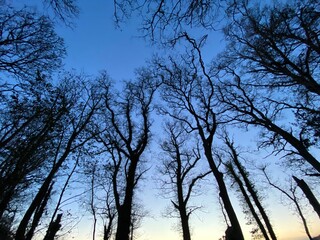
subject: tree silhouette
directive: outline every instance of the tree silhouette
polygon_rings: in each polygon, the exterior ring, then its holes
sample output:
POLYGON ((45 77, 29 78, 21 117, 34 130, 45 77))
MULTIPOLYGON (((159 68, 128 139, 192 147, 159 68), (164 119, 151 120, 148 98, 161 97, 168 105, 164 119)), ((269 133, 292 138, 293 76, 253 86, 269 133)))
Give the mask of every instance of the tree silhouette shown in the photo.
POLYGON ((227 188, 223 178, 223 174, 214 160, 212 149, 213 145, 213 139, 215 135, 218 124, 214 110, 214 85, 213 81, 207 72, 201 54, 201 46, 204 40, 203 38, 199 44, 193 39, 188 36, 185 32, 180 38, 186 40, 191 46, 191 51, 180 59, 178 61, 171 58, 168 60, 155 59, 155 67, 158 71, 159 77, 163 80, 164 84, 162 94, 162 98, 167 106, 162 109, 163 113, 171 116, 174 120, 184 122, 188 128, 188 131, 197 133, 203 147, 203 151, 212 172, 219 188, 219 194, 231 225, 228 232, 229 239, 243 239, 242 231, 237 217, 231 202, 227 188))
POLYGON ((142 177, 145 171, 142 167, 142 156, 150 140, 150 129, 151 125, 150 114, 152 110, 152 101, 158 84, 154 82, 147 71, 142 69, 139 73, 138 78, 136 82, 127 82, 121 95, 110 92, 110 83, 106 82, 101 82, 101 87, 105 92, 103 117, 100 124, 106 124, 98 140, 102 143, 109 154, 110 158, 107 164, 107 168, 111 175, 113 190, 113 194, 117 212, 117 228, 115 236, 115 240, 120 240, 129 239, 133 218, 134 193, 139 181, 142 177))
POLYGON ((22 80, 31 79, 36 75, 37 71, 41 71, 41 73, 47 72, 51 73, 61 66, 61 62, 65 54, 63 39, 58 36, 54 30, 54 26, 51 20, 47 17, 39 15, 27 8, 16 10, 10 7, 6 6, 0 8, 0 70, 5 73, 9 73, 22 79, 22 80))
MULTIPOLYGON (((217 152, 216 156, 220 161, 224 163, 228 172, 231 177, 237 184, 248 208, 252 215, 265 239, 277 239, 277 238, 265 209, 262 205, 258 192, 248 172, 240 161, 240 155, 233 141, 229 138, 226 132, 223 135, 223 141, 227 148, 227 149, 222 152, 217 152)), ((256 234, 256 232, 254 231, 251 233, 256 234)))
POLYGON ((290 3, 285 3, 278 6, 267 6, 259 10, 248 3, 236 2, 229 10, 230 22, 225 29, 228 46, 216 66, 218 71, 222 70, 221 86, 219 90, 219 100, 226 104, 224 110, 228 109, 227 120, 240 122, 244 125, 261 126, 261 134, 262 138, 261 147, 273 146, 275 151, 292 157, 292 162, 298 165, 302 163, 309 174, 319 174, 320 164, 318 160, 309 149, 318 146, 319 102, 319 84, 317 76, 319 71, 319 48, 317 39, 319 34, 319 15, 317 11, 318 2, 312 1, 294 1, 290 3), (290 122, 282 123, 281 117, 291 118, 290 122))
POLYGON ((191 235, 189 221, 191 214, 201 206, 191 206, 190 201, 197 185, 199 181, 212 172, 208 171, 205 173, 197 173, 196 168, 201 158, 199 145, 188 140, 189 137, 180 121, 176 123, 168 123, 166 126, 166 133, 168 135, 161 145, 161 147, 166 156, 163 161, 163 165, 160 169, 160 173, 167 179, 161 179, 162 185, 161 189, 165 189, 163 193, 167 197, 172 195, 171 202, 173 206, 173 211, 178 213, 180 219, 182 232, 184 240, 191 240, 191 235), (192 147, 191 145, 196 145, 196 147, 192 147))

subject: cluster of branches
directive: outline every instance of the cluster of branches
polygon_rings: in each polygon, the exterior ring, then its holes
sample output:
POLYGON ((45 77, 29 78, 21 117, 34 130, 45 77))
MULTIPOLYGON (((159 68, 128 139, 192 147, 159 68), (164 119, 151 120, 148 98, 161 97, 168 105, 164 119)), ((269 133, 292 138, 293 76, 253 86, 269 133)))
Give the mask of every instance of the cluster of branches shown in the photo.
MULTIPOLYGON (((279 155, 291 169, 299 172, 300 178, 293 176, 293 181, 305 196, 317 214, 319 210, 319 204, 312 190, 302 178, 319 177, 319 161, 313 152, 319 145, 319 98, 318 94, 319 38, 319 17, 317 1, 296 1, 275 6, 268 4, 257 8, 254 2, 230 1, 218 3, 214 1, 147 1, 141 2, 114 1, 116 21, 121 21, 121 15, 127 17, 136 9, 147 9, 142 28, 152 39, 176 45, 182 42, 189 44, 185 54, 173 55, 167 58, 156 57, 148 67, 150 76, 161 82, 159 112, 175 123, 167 126, 167 138, 162 145, 162 150, 167 154, 160 171, 165 177, 161 180, 170 196, 173 209, 179 218, 184 239, 191 239, 188 219, 195 208, 188 205, 196 183, 210 172, 218 185, 219 195, 227 226, 225 239, 243 239, 242 229, 230 197, 230 187, 224 179, 230 178, 245 201, 245 211, 257 226, 252 232, 256 236, 261 236, 266 239, 273 239, 277 238, 257 190, 244 164, 239 161, 239 154, 233 142, 227 137, 223 138, 227 149, 223 153, 215 150, 214 139, 217 132, 229 126, 259 127, 260 131, 259 149, 271 150, 275 156, 279 155), (205 65, 202 53, 206 38, 193 39, 188 32, 193 25, 209 32, 217 22, 215 16, 222 3, 226 5, 224 33, 228 47, 209 67, 205 65), (183 149, 185 142, 183 135, 196 139, 200 144, 188 152, 183 149), (203 175, 194 167, 205 160, 209 167, 203 175), (284 122, 284 117, 291 120, 284 122)), ((127 103, 126 117, 122 117, 121 128, 117 127, 110 133, 99 138, 113 159, 113 164, 108 164, 107 168, 112 170, 111 175, 115 205, 117 209, 122 209, 126 199, 116 200, 120 195, 118 188, 127 193, 127 185, 120 187, 119 182, 127 182, 131 166, 127 160, 131 158, 128 151, 113 144, 124 141, 122 145, 130 149, 135 131, 124 134, 132 122, 130 115, 132 106, 127 103), (110 144, 110 135, 113 139, 110 144)), ((113 129, 122 113, 114 111, 119 102, 117 101, 107 107, 113 124, 109 129, 113 129)), ((311 236, 297 198, 288 194, 296 206, 309 239, 311 236)), ((121 222, 119 217, 117 226, 129 226, 129 223, 121 222)), ((128 239, 130 227, 126 227, 124 237, 128 239)), ((141 136, 144 128, 139 127, 141 136)), ((270 185, 274 187, 268 175, 270 185)), ((132 189, 136 186, 133 180, 132 189)), ((136 176, 140 180, 139 171, 136 176)))
MULTIPOLYGON (((212 154, 213 139, 219 126, 238 126, 247 128, 256 127, 260 130, 259 149, 271 150, 274 155, 282 156, 288 166, 303 178, 318 177, 320 164, 315 153, 319 144, 319 29, 319 1, 294 1, 289 3, 257 5, 255 1, 226 1, 225 16, 226 25, 223 29, 227 45, 226 49, 207 69, 201 53, 205 38, 199 40, 193 39, 187 31, 194 25, 209 33, 214 21, 213 1, 155 1, 145 1, 141 8, 147 7, 143 27, 152 39, 177 44, 183 40, 190 44, 191 49, 179 58, 174 56, 165 59, 155 58, 152 67, 163 82, 161 93, 166 106, 160 109, 161 112, 178 122, 184 123, 187 132, 196 132, 203 145, 204 155, 219 186, 221 200, 226 211, 228 226, 227 239, 241 239, 242 233, 236 216, 228 196, 227 189, 222 176, 224 171, 237 182, 244 181, 245 171, 240 179, 232 165, 217 156, 215 161, 212 154), (223 169, 219 163, 225 162, 223 169), (169 31, 174 34, 165 34, 169 31), (197 16, 192 14, 201 13, 197 16)), ((293 176, 294 181, 309 201, 316 214, 319 210, 319 203, 304 179, 293 176)), ((255 218, 264 238, 277 239, 267 218, 261 212, 255 218), (260 215, 265 222, 267 230, 259 219, 260 215)), ((116 1, 115 7, 124 11, 125 1, 116 1)), ((237 155, 234 151, 233 145, 229 140, 228 144, 234 160, 237 155)), ((251 195, 254 191, 250 191, 247 183, 247 190, 239 188, 245 198, 248 190, 251 195)), ((255 209, 249 206, 253 215, 255 209)), ((306 232, 310 238, 310 233, 306 232)))
MULTIPOLYGON (((158 1, 140 1, 115 1, 115 16, 119 17, 119 11, 126 15, 135 8, 148 9, 143 27, 154 41, 156 33, 175 46, 182 42, 187 43, 186 52, 165 57, 155 57, 148 66, 137 71, 136 80, 125 82, 123 88, 118 92, 107 74, 103 72, 93 80, 71 73, 64 73, 54 84, 50 76, 52 71, 60 67, 65 51, 62 39, 54 33, 51 20, 25 9, 19 10, 1 7, 0 28, 0 68, 2 72, 0 88, 0 190, 0 237, 5 239, 30 240, 35 236, 41 223, 45 223, 44 240, 54 239, 61 228, 64 214, 62 205, 65 193, 76 170, 83 165, 84 173, 89 179, 89 210, 93 216, 93 239, 95 239, 98 216, 102 217, 104 224, 104 239, 128 240, 134 238, 134 231, 138 226, 144 214, 138 202, 137 189, 147 170, 144 153, 151 141, 152 126, 151 115, 154 108, 154 99, 158 100, 157 111, 170 122, 165 128, 166 134, 161 146, 165 156, 160 167, 164 191, 170 197, 172 210, 179 216, 184 240, 191 240, 191 235, 189 223, 190 215, 199 207, 191 205, 191 200, 197 193, 197 187, 205 177, 211 176, 216 183, 227 228, 225 238, 229 240, 244 240, 240 222, 230 195, 231 187, 225 179, 230 179, 245 202, 245 211, 256 224, 253 234, 268 239, 278 239, 254 182, 233 141, 223 132, 224 149, 218 151, 214 141, 218 132, 231 126, 260 129, 259 148, 270 150, 296 172, 293 176, 290 191, 286 191, 273 183, 263 167, 262 172, 271 186, 279 190, 293 201, 305 228, 307 236, 312 239, 303 211, 296 196, 296 189, 300 189, 316 213, 320 216, 320 205, 308 181, 320 177, 320 163, 315 153, 319 144, 319 52, 319 2, 314 0, 295 1, 274 6, 266 5, 260 9, 249 1, 225 1, 225 33, 227 49, 207 67, 202 53, 206 38, 194 39, 187 31, 195 26, 207 31, 212 30, 216 21, 216 11, 223 5, 214 1, 158 1), (60 192, 57 201, 53 201, 54 192, 60 192), (45 212, 52 212, 48 222, 45 217, 45 212), (174 35, 166 34, 172 26, 174 35), (54 203, 53 210, 49 208, 49 202, 54 203), (205 166, 205 170, 199 171, 200 166, 205 166)), ((77 8, 72 0, 46 1, 62 19, 77 13, 77 8)))
MULTIPOLYGON (((96 216, 95 203, 95 176, 99 170, 101 180, 106 178, 104 189, 108 189, 106 193, 106 211, 103 217, 109 221, 105 226, 105 239, 110 238, 114 226, 116 226, 116 239, 125 239, 133 235, 133 230, 138 226, 141 213, 134 207, 134 192, 144 172, 142 155, 149 143, 151 122, 150 115, 152 101, 157 85, 146 70, 140 69, 136 82, 127 82, 121 94, 116 92, 108 75, 104 72, 94 79, 72 73, 63 73, 55 79, 49 78, 54 70, 58 69, 65 54, 63 40, 54 32, 52 20, 45 16, 41 16, 27 8, 17 10, 8 6, 3 6, 0 22, 1 28, 1 44, 0 68, 3 74, 1 81, 1 117, 0 184, 1 192, 0 199, 1 239, 32 239, 40 229, 45 240, 54 239, 63 225, 64 203, 69 200, 63 195, 69 189, 71 178, 78 167, 98 156, 104 161, 103 169, 96 170, 97 165, 91 165, 89 172, 92 176, 91 187, 91 212, 96 216), (46 215, 53 213, 48 221, 46 215), (54 201, 57 192, 58 200, 54 201), (40 225, 47 226, 39 229, 40 225)), ((47 1, 53 9, 63 19, 77 12, 73 1, 62 1, 47 1)))
POLYGON ((149 0, 145 1, 133 0, 135 1, 121 0, 114 0, 114 18, 117 25, 132 17, 133 14, 138 13, 142 17, 140 29, 144 36, 153 41, 159 41, 164 43, 168 43, 168 39, 176 38, 181 33, 188 30, 192 30, 192 28, 211 30, 218 26, 219 19, 221 16, 221 11, 224 1, 225 0, 174 0, 166 1, 162 0, 152 1, 149 0))

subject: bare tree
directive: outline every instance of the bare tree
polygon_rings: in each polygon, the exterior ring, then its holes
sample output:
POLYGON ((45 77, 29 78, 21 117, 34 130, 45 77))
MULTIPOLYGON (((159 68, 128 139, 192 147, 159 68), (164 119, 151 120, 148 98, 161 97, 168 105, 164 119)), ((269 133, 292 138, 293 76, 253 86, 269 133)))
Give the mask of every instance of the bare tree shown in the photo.
POLYGON ((306 234, 310 240, 312 240, 313 239, 310 233, 310 231, 307 224, 307 221, 304 215, 297 196, 296 191, 296 186, 291 186, 289 191, 284 190, 284 189, 272 182, 266 171, 266 167, 264 167, 261 169, 269 184, 274 188, 281 192, 285 196, 293 202, 299 217, 300 217, 304 227, 306 234))
POLYGON ((162 143, 161 147, 166 156, 163 161, 163 165, 160 169, 160 172, 163 177, 160 181, 162 182, 162 188, 165 195, 171 197, 171 202, 173 206, 173 211, 178 213, 180 220, 184 240, 191 240, 191 235, 189 221, 191 214, 201 207, 199 206, 190 206, 190 201, 193 194, 195 194, 195 188, 198 182, 212 172, 210 171, 201 174, 196 172, 196 168, 201 159, 200 148, 198 144, 187 140, 191 137, 186 132, 181 122, 169 123, 166 126, 166 131, 167 135, 166 140, 162 143), (196 148, 191 146, 196 145, 196 148))
MULTIPOLYGON (((240 156, 238 151, 232 140, 228 136, 225 132, 223 136, 223 142, 227 145, 227 150, 222 152, 218 152, 216 155, 225 165, 232 179, 236 182, 245 201, 245 202, 258 226, 265 239, 277 239, 274 231, 268 216, 261 202, 261 198, 258 193, 257 189, 252 181, 248 172, 240 161, 240 156)), ((256 234, 256 232, 254 231, 251 233, 256 234)))
POLYGON ((43 167, 50 164, 47 160, 54 157, 54 153, 51 149, 55 136, 61 129, 61 122, 66 114, 66 110, 68 107, 61 94, 51 83, 40 76, 33 81, 30 81, 24 84, 14 85, 3 85, 3 92, 1 104, 2 105, 1 116, 4 121, 1 125, 1 137, 0 144, 1 148, 0 173, 0 183, 1 189, 6 189, 0 193, 0 218, 7 209, 9 203, 25 191, 24 190, 36 183, 42 178, 36 177, 43 167))
POLYGON ((68 114, 64 118, 62 130, 56 139, 55 151, 55 155, 50 167, 34 197, 31 203, 27 208, 20 222, 16 232, 16 240, 28 240, 32 238, 35 229, 29 229, 28 226, 30 222, 34 221, 37 208, 43 204, 47 196, 56 176, 60 169, 67 160, 70 154, 80 149, 92 138, 92 134, 86 131, 89 124, 100 105, 101 96, 97 95, 96 87, 88 88, 85 87, 81 90, 75 87, 79 83, 72 78, 67 81, 69 79, 63 79, 65 80, 61 87, 61 93, 65 93, 66 108, 68 114))
POLYGON ((235 74, 235 79, 222 82, 218 90, 218 98, 221 103, 222 108, 221 111, 226 112, 225 121, 234 121, 247 126, 251 125, 264 127, 261 133, 261 137, 260 147, 264 147, 273 146, 275 152, 281 152, 287 156, 294 155, 298 155, 301 163, 307 163, 312 167, 311 172, 320 172, 320 164, 316 157, 308 150, 309 146, 305 142, 305 138, 302 132, 294 133, 292 127, 290 130, 290 126, 284 126, 277 122, 279 115, 287 109, 285 103, 280 103, 269 99, 267 93, 264 97, 261 92, 249 87, 243 82, 239 75, 235 74), (290 144, 291 148, 287 145, 290 144))
POLYGON ((68 25, 69 23, 70 25, 70 20, 75 17, 79 14, 79 9, 76 3, 76 0, 43 0, 43 2, 49 6, 53 11, 56 16, 63 22, 68 25))
POLYGON ((24 80, 32 78, 36 75, 37 71, 41 71, 42 73, 49 72, 51 73, 61 66, 61 61, 65 54, 63 39, 56 34, 52 21, 48 18, 44 16, 40 16, 34 12, 26 8, 18 10, 8 7, 0 7, 0 70, 6 73, 9 73, 21 78, 24 80))
POLYGON ((319 2, 312 1, 294 1, 277 5, 267 5, 259 9, 249 3, 235 1, 229 9, 230 22, 225 29, 228 46, 223 53, 217 66, 218 70, 223 69, 219 99, 222 103, 226 103, 224 111, 228 111, 228 120, 234 120, 248 126, 262 126, 261 134, 263 138, 261 147, 273 146, 275 151, 289 157, 296 156, 291 160, 301 169, 304 162, 304 167, 309 174, 319 175, 320 164, 317 158, 311 153, 310 148, 318 146, 319 140, 319 89, 319 81, 318 77, 319 67, 319 15, 318 10, 319 2), (280 119, 284 117, 292 119, 284 124, 280 119))
POLYGON ((61 226, 62 217, 63 213, 58 213, 59 210, 65 193, 70 183, 71 179, 75 172, 77 168, 79 163, 79 159, 81 155, 79 154, 76 158, 74 165, 71 170, 67 177, 65 182, 59 194, 59 197, 54 210, 52 214, 50 222, 49 222, 47 230, 43 240, 53 240, 56 236, 62 225, 61 226))
POLYGON ((162 93, 162 97, 168 108, 163 108, 163 112, 167 114, 177 121, 184 122, 187 126, 189 131, 193 131, 197 133, 203 147, 204 154, 217 183, 219 188, 219 196, 220 196, 230 222, 230 239, 243 239, 242 231, 237 217, 229 197, 227 187, 224 181, 223 175, 214 159, 212 150, 213 144, 213 139, 215 135, 218 124, 214 110, 214 83, 210 76, 207 72, 201 54, 201 48, 204 38, 198 43, 185 33, 180 37, 186 40, 191 46, 191 51, 180 59, 175 61, 173 58, 161 61, 161 59, 155 61, 155 66, 158 70, 159 77, 163 79, 164 85, 162 93))
MULTIPOLYGON (((104 117, 101 121, 100 125, 105 124, 105 128, 101 135, 99 140, 104 146, 109 153, 111 158, 108 166, 111 176, 113 187, 113 194, 117 211, 117 227, 115 239, 120 240, 129 239, 132 220, 133 209, 132 211, 135 192, 137 186, 145 171, 142 166, 142 156, 146 148, 150 141, 150 129, 151 125, 150 114, 152 110, 152 101, 158 84, 154 82, 147 70, 142 69, 139 73, 138 78, 136 82, 127 82, 122 93, 110 95, 106 94, 104 101, 104 117)), ((110 93, 110 84, 101 81, 101 88, 110 93)))
POLYGON ((162 0, 152 1, 147 0, 142 2, 138 1, 118 0, 114 0, 114 14, 115 22, 118 24, 126 19, 129 19, 132 14, 138 12, 142 18, 142 23, 140 28, 145 36, 149 37, 153 41, 158 41, 166 43, 169 43, 169 40, 175 38, 185 31, 189 31, 195 28, 204 29, 208 31, 212 30, 216 25, 217 27, 219 21, 217 19, 221 12, 221 8, 224 1, 222 0, 218 1, 210 0, 200 1, 196 0, 174 0, 166 1, 162 0))
POLYGON ((105 214, 102 216, 107 219, 105 220, 108 221, 104 224, 103 239, 104 240, 110 240, 112 236, 112 234, 114 230, 114 221, 116 218, 116 208, 114 202, 114 198, 112 193, 113 191, 111 183, 107 189, 106 194, 105 204, 106 202, 105 210, 105 214))

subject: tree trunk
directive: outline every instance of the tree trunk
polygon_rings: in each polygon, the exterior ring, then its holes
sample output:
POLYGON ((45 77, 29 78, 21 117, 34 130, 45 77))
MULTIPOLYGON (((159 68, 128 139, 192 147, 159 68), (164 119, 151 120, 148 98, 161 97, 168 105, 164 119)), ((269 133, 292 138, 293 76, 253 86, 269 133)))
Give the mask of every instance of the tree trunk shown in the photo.
POLYGON ((126 180, 126 188, 124 200, 122 205, 117 209, 118 211, 118 222, 117 227, 116 236, 115 240, 129 240, 130 238, 130 230, 132 218, 132 212, 133 196, 135 184, 136 169, 139 159, 137 159, 133 157, 130 164, 127 177, 126 180))
POLYGON ((298 179, 297 177, 293 176, 292 176, 294 180, 295 180, 297 184, 304 193, 307 198, 315 211, 318 215, 320 219, 320 205, 317 199, 314 195, 309 187, 306 182, 302 179, 298 179))
MULTIPOLYGON (((5 192, 5 194, 3 194, 0 204, 0 219, 1 219, 4 213, 7 209, 9 203, 11 199, 14 194, 14 189, 10 189, 10 190, 5 192)), ((5 188, 0 188, 3 189, 5 188)))
POLYGON ((52 182, 55 175, 59 170, 62 165, 67 158, 71 150, 72 143, 73 143, 77 136, 81 131, 84 127, 87 122, 91 118, 87 117, 85 122, 80 128, 78 131, 74 131, 70 137, 64 152, 57 162, 52 168, 48 175, 41 186, 31 204, 27 210, 20 223, 16 232, 16 239, 14 240, 25 240, 25 233, 29 222, 32 216, 32 215, 35 211, 44 198, 52 182))
POLYGON ((52 182, 55 175, 68 155, 66 151, 63 156, 62 156, 54 167, 53 167, 43 183, 28 209, 27 210, 20 223, 16 232, 16 239, 14 240, 25 240, 25 233, 29 222, 33 214, 37 208, 41 203, 45 197, 52 182))
POLYGON ((189 218, 187 214, 185 207, 180 213, 181 222, 182 226, 183 236, 183 240, 191 240, 191 237, 189 225, 189 218))
POLYGON ((258 215, 247 193, 244 187, 244 184, 234 170, 234 169, 231 163, 230 162, 227 166, 228 169, 231 174, 238 185, 243 196, 257 224, 265 239, 265 240, 269 240, 270 239, 265 228, 258 215))
POLYGON ((269 233, 272 240, 276 240, 277 238, 273 230, 272 226, 268 217, 262 205, 261 204, 253 185, 249 179, 247 174, 244 168, 240 162, 238 158, 238 155, 233 145, 234 144, 227 139, 226 138, 226 143, 232 152, 232 156, 233 161, 238 169, 245 183, 245 185, 252 198, 260 213, 264 221, 269 233))
POLYGON ((31 240, 34 234, 34 232, 39 223, 40 220, 47 205, 47 203, 51 195, 52 187, 53 189, 54 182, 52 182, 48 190, 41 203, 37 208, 37 209, 34 214, 33 219, 31 226, 26 235, 26 240, 31 240))
POLYGON ((46 234, 43 240, 54 240, 55 237, 58 231, 60 230, 61 226, 60 221, 61 223, 62 213, 61 213, 59 214, 58 214, 55 221, 51 222, 49 226, 46 234))
POLYGON ((118 210, 118 218, 117 227, 116 236, 115 240, 129 240, 130 233, 131 219, 131 206, 128 206, 128 204, 124 205, 122 205, 120 210, 118 210))
POLYGON ((223 173, 220 172, 216 166, 216 165, 213 158, 211 148, 211 144, 207 144, 204 142, 203 144, 207 160, 216 180, 220 191, 219 195, 223 203, 224 207, 226 211, 231 225, 228 232, 229 239, 227 240, 244 240, 244 239, 240 224, 238 220, 235 212, 229 197, 228 193, 223 177, 223 173))

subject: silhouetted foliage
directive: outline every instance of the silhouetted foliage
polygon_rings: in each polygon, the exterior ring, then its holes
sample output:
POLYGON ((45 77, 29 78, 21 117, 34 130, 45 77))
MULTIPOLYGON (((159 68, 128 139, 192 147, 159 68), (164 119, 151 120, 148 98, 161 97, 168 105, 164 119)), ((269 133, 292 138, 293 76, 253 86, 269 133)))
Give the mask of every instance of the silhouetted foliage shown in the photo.
POLYGON ((82 150, 85 146, 93 137, 92 129, 88 129, 89 125, 100 106, 101 100, 102 98, 98 89, 94 84, 89 84, 89 81, 81 82, 77 76, 67 75, 61 84, 60 88, 65 97, 66 104, 65 109, 66 114, 64 119, 63 119, 61 132, 57 136, 55 144, 51 148, 54 152, 53 159, 48 159, 52 161, 44 175, 43 173, 44 178, 30 205, 25 212, 20 222, 16 232, 16 239, 18 240, 30 239, 27 237, 35 233, 33 232, 25 234, 29 231, 28 226, 32 218, 34 219, 36 215, 38 207, 45 201, 47 195, 54 182, 55 177, 62 167, 68 160, 71 154, 82 150))
POLYGON ((43 168, 51 163, 47 160, 54 156, 54 151, 52 147, 54 143, 56 135, 61 129, 61 122, 65 114, 68 107, 63 95, 41 76, 34 80, 23 84, 15 85, 6 84, 2 86, 1 113, 1 138, 0 143, 1 147, 0 174, 0 183, 2 191, 0 197, 0 218, 14 197, 18 197, 27 189, 42 180, 43 168))

